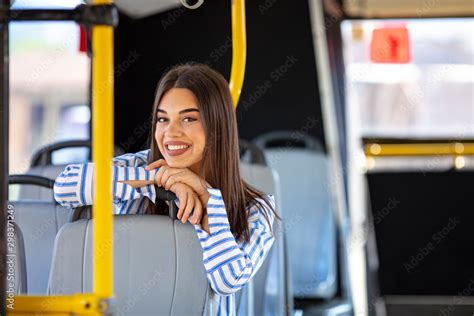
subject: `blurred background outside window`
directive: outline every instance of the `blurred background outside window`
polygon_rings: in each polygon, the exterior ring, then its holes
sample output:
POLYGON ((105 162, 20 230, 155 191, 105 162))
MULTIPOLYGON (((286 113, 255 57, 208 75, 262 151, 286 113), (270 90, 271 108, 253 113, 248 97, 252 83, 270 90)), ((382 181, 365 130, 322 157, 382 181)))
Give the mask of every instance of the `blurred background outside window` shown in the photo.
POLYGON ((474 19, 469 18, 453 19, 366 20, 345 21, 342 26, 345 66, 346 64, 347 108, 356 106, 357 120, 362 138, 377 138, 470 139, 474 138, 474 19), (390 28, 400 32, 390 34, 388 48, 378 44, 376 36, 384 32, 390 32, 390 28), (377 59, 383 59, 388 57, 388 61, 380 63, 377 59))
MULTIPOLYGON (((30 160, 34 152, 45 145, 64 140, 79 139, 90 139, 89 130, 91 115, 89 105, 90 62, 85 52, 79 51, 80 27, 75 22, 11 22, 10 27, 10 162, 9 168, 10 174, 25 173, 29 168, 30 160)), ((12 7, 16 9, 54 8, 73 8, 82 2, 77 0, 46 1, 36 0, 16 0, 12 7)), ((53 163, 60 163, 64 161, 84 161, 88 152, 84 150, 72 150, 64 149, 53 155, 53 163)))

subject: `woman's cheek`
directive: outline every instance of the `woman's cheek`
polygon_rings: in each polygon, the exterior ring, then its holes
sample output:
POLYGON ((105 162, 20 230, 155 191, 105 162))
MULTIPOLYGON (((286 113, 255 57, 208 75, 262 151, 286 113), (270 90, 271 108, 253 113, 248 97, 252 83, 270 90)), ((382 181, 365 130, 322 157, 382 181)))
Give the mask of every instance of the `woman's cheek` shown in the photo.
POLYGON ((161 145, 162 142, 161 141, 162 137, 161 139, 161 134, 155 133, 155 140, 159 150, 163 153, 163 149, 161 145))

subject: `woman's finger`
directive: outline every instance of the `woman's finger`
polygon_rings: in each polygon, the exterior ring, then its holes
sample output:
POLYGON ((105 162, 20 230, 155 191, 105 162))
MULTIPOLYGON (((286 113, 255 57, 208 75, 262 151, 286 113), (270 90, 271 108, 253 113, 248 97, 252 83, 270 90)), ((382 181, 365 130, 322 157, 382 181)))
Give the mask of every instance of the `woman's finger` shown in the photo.
POLYGON ((192 224, 196 224, 200 223, 202 215, 202 205, 200 201, 199 197, 196 196, 195 204, 193 214, 190 220, 190 221, 192 224))
POLYGON ((178 220, 179 218, 180 220, 186 206, 187 200, 187 191, 183 192, 178 197, 179 203, 179 207, 177 215, 178 220))
POLYGON ((166 161, 164 159, 160 159, 154 162, 153 162, 145 167, 146 170, 149 170, 161 167, 162 166, 167 165, 166 161))
POLYGON ((168 167, 166 166, 162 166, 158 171, 155 176, 155 181, 157 186, 160 187, 162 184, 161 180, 164 172, 165 172, 168 167))
POLYGON ((181 221, 184 225, 185 224, 194 208, 194 201, 195 203, 194 194, 195 196, 194 192, 189 192, 188 195, 186 206, 184 213, 181 219, 181 221))
POLYGON ((170 172, 170 168, 168 167, 166 167, 160 179, 160 184, 163 188, 164 186, 164 184, 168 178, 171 174, 170 172))
MULTIPOLYGON (((161 186, 167 189, 168 190, 165 186, 170 177, 181 172, 181 170, 179 169, 173 168, 169 168, 168 166, 167 170, 164 171, 162 176, 160 180, 161 182, 161 186)), ((170 187, 169 185, 168 187, 170 187)))
POLYGON ((171 174, 166 180, 162 179, 163 187, 167 190, 169 190, 170 187, 177 182, 181 182, 180 181, 182 177, 182 173, 178 171, 178 172, 171 174))

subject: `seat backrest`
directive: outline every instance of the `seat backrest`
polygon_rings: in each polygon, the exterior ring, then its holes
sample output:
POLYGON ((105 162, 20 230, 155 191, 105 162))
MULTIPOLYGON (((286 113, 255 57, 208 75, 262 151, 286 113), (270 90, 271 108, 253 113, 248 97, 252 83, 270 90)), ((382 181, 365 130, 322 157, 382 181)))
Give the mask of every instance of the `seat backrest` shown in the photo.
POLYGON ((49 274, 50 269, 55 238, 58 231, 68 220, 71 211, 61 206, 54 202, 38 201, 14 201, 9 203, 15 208, 15 221, 20 228, 23 234, 25 253, 26 266, 28 278, 27 287, 28 294, 46 294, 49 274))
MULTIPOLYGON (((76 163, 87 162, 84 160, 90 160, 90 155, 91 141, 89 140, 75 139, 77 140, 72 140, 60 141, 45 145, 34 153, 30 166, 27 174, 38 175, 54 180, 65 168, 70 163, 76 163), (82 158, 77 157, 73 159, 75 160, 79 159, 79 161, 68 161, 58 164, 53 165, 53 153, 59 150, 69 149, 73 149, 75 148, 84 148, 89 149, 89 155, 82 158)), ((26 185, 21 185, 19 193, 19 199, 30 199, 50 201, 54 201, 54 196, 52 190, 36 186, 26 185)), ((123 149, 117 146, 114 146, 114 157, 124 153, 123 149)))
POLYGON ((21 229, 16 222, 16 210, 12 204, 8 202, 9 217, 6 228, 6 252, 5 281, 7 305, 12 304, 14 307, 14 295, 23 294, 27 292, 27 276, 25 254, 23 235, 21 229), (12 215, 9 214, 11 210, 12 215))
MULTIPOLYGON (((184 225, 165 216, 149 215, 114 215, 114 310, 117 315, 204 315, 210 311, 210 290, 202 262, 202 250, 193 226, 189 224, 184 225)), ((63 294, 92 292, 92 238, 93 220, 82 219, 63 226, 56 239, 48 290, 49 294, 63 294)))
MULTIPOLYGON (((53 190, 46 188, 34 185, 21 185, 19 192, 19 199, 22 200, 28 199, 46 201, 50 202, 54 200, 54 195, 53 190)), ((31 168, 28 172, 28 174, 37 175, 45 177, 53 180, 57 178, 61 172, 65 169, 66 165, 47 165, 43 166, 38 166, 31 168)))
POLYGON ((337 260, 336 227, 335 217, 333 211, 332 195, 329 183, 329 162, 324 152, 310 149, 285 147, 264 149, 269 166, 277 171, 280 179, 281 197, 281 209, 285 222, 285 229, 288 246, 288 253, 292 285, 295 297, 304 298, 329 298, 335 295, 337 288, 337 260))
MULTIPOLYGON (((252 282, 253 293, 254 315, 283 315, 286 310, 287 300, 287 284, 284 277, 286 268, 286 262, 284 257, 285 247, 283 240, 283 231, 280 226, 280 222, 275 220, 273 229, 275 236, 275 242, 267 258, 262 265, 260 269, 251 282, 252 282)), ((241 163, 241 176, 246 182, 265 193, 274 195, 276 200, 276 206, 278 212, 280 203, 279 181, 277 173, 269 167, 261 165, 253 164, 241 163)), ((246 315, 248 307, 243 303, 248 301, 249 297, 248 287, 244 287, 238 310, 239 315, 246 315)))

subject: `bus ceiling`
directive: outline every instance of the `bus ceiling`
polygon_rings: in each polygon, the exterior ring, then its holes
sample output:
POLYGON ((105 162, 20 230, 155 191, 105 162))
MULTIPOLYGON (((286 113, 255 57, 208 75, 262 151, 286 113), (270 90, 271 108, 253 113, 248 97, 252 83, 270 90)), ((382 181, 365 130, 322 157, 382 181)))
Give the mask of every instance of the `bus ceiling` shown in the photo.
MULTIPOLYGON (((337 6, 342 1, 344 14, 348 18, 423 18, 446 17, 470 17, 474 16, 474 7, 471 0, 416 0, 399 2, 399 1, 384 0, 324 0, 326 8, 337 6)), ((132 18, 139 19, 162 12, 184 6, 190 8, 195 8, 200 6, 205 1, 173 0, 154 1, 144 0, 116 0, 114 2, 120 11, 132 18)))
MULTIPOLYGON (((140 0, 117 0, 113 2, 119 9, 123 13, 134 19, 138 19, 142 18, 180 7, 191 9, 196 9, 201 6, 204 2, 204 0, 162 0, 158 1, 140 0)), ((91 0, 89 0, 86 2, 91 3, 91 0)))

